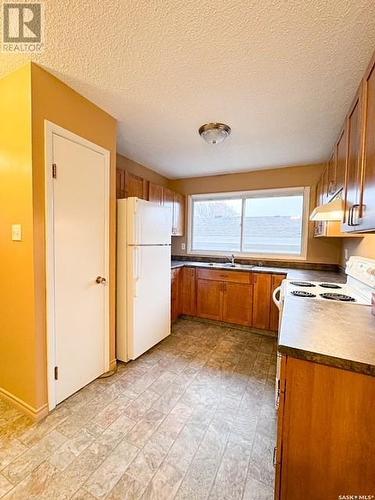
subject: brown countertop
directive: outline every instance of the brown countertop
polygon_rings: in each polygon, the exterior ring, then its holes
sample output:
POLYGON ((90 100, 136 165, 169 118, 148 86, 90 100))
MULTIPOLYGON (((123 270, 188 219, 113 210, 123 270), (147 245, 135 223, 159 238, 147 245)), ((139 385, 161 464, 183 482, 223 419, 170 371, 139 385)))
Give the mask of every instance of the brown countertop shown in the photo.
POLYGON ((342 273, 330 271, 323 271, 300 269, 281 267, 258 266, 256 265, 236 265, 236 267, 230 267, 228 264, 218 263, 172 260, 171 267, 173 269, 181 267, 191 267, 209 269, 223 269, 242 272, 245 271, 260 273, 285 274, 288 279, 302 280, 336 282, 340 282, 342 283, 346 281, 346 276, 342 273))
POLYGON ((315 300, 308 300, 287 296, 285 299, 278 346, 279 352, 290 356, 369 375, 375 376, 375 316, 372 315, 370 306, 315 300))

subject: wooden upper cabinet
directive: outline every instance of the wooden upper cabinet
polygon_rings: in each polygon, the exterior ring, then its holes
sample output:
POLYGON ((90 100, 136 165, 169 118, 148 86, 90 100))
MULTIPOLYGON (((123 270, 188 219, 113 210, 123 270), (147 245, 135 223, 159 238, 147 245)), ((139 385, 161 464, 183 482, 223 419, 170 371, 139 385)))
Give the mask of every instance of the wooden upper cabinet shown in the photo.
MULTIPOLYGON (((272 299, 271 301, 270 308, 270 320, 269 329, 272 331, 278 331, 279 321, 279 311, 277 307, 274 303, 272 299)), ((286 278, 286 275, 272 275, 271 282, 271 293, 273 294, 274 290, 281 285, 282 281, 286 278)))
POLYGON ((174 193, 173 206, 173 213, 172 236, 184 236, 184 217, 185 199, 184 195, 178 193, 174 193))
POLYGON ((361 151, 361 93, 359 90, 353 103, 347 119, 348 140, 347 157, 347 167, 346 180, 345 201, 344 228, 347 232, 357 230, 354 220, 359 205, 360 183, 361 151))
POLYGON ((343 189, 345 185, 345 179, 347 159, 347 130, 346 125, 341 132, 337 143, 336 150, 336 191, 343 189))
POLYGON ((167 188, 163 188, 163 205, 169 209, 170 213, 171 234, 172 234, 173 218, 173 212, 174 196, 174 192, 171 190, 167 188))
POLYGON ((363 108, 364 112, 363 129, 363 156, 362 189, 359 202, 361 206, 358 222, 358 230, 375 231, 375 54, 366 72, 363 87, 363 108))
POLYGON ((148 196, 148 181, 127 171, 125 173, 125 197, 135 197, 147 200, 148 196))
POLYGON ((214 320, 222 320, 222 313, 223 289, 224 283, 220 281, 197 279, 197 302, 196 306, 197 316, 214 320))
POLYGON ((196 269, 184 267, 182 270, 182 313, 188 315, 194 316, 196 313, 196 269))
POLYGON ((253 300, 252 293, 253 287, 247 284, 227 282, 223 282, 223 303, 222 320, 226 322, 248 326, 251 326, 252 320, 252 304, 253 300))
POLYGON ((336 192, 337 191, 336 186, 336 152, 335 149, 332 153, 327 166, 327 195, 328 199, 332 198, 332 197, 336 192))
POLYGON ((116 171, 116 198, 119 199, 125 198, 125 171, 122 169, 117 168, 116 171))
POLYGON ((254 288, 253 311, 253 317, 252 326, 256 328, 268 330, 270 325, 270 313, 271 299, 272 275, 264 273, 254 273, 254 288))
POLYGON ((163 187, 154 183, 150 182, 149 184, 149 188, 148 201, 156 203, 160 205, 163 205, 163 187))
POLYGON ((171 234, 174 236, 183 236, 184 232, 184 215, 185 197, 178 193, 176 193, 171 190, 167 188, 163 188, 163 204, 170 209, 171 219, 171 234))
POLYGON ((321 197, 322 204, 327 202, 328 200, 328 164, 322 175, 321 197))

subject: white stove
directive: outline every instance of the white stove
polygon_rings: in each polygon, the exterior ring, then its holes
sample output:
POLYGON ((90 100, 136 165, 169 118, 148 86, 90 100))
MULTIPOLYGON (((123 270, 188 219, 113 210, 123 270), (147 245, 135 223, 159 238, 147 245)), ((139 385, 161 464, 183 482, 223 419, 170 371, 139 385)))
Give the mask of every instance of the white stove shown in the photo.
MULTIPOLYGON (((375 260, 358 257, 350 257, 347 263, 346 270, 347 280, 345 284, 314 281, 284 280, 281 285, 273 292, 273 299, 280 311, 280 325, 282 320, 282 313, 284 301, 287 296, 292 296, 298 298, 298 300, 317 300, 336 301, 341 303, 363 305, 371 306, 372 298, 372 294, 375 293, 375 260)), ((281 356, 278 352, 277 357, 276 382, 275 405, 278 408, 280 392, 280 380, 281 356)))
POLYGON ((350 304, 365 305, 371 305, 372 293, 375 292, 375 260, 358 257, 350 257, 346 265, 347 282, 343 284, 326 282, 312 281, 284 280, 281 286, 274 293, 274 301, 281 311, 285 296, 292 296, 307 300, 319 300, 336 301, 350 304))
POLYGON ((354 304, 371 305, 371 298, 368 298, 365 294, 361 294, 358 290, 347 284, 320 282, 305 282, 286 280, 282 294, 290 295, 301 298, 312 299, 336 301, 354 304))

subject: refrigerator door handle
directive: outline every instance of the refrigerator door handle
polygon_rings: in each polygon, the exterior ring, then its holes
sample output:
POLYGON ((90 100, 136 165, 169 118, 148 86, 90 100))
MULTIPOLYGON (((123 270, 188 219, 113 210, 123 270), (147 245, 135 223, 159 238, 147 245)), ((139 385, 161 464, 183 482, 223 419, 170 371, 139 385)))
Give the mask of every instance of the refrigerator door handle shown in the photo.
POLYGON ((134 285, 133 287, 134 291, 134 297, 137 297, 138 293, 137 286, 140 279, 140 252, 138 247, 134 247, 133 249, 134 253, 134 277, 133 275, 134 285))
POLYGON ((135 217, 134 221, 135 225, 134 238, 135 236, 135 244, 137 245, 141 244, 141 234, 142 236, 141 227, 141 218, 139 214, 136 214, 135 217))

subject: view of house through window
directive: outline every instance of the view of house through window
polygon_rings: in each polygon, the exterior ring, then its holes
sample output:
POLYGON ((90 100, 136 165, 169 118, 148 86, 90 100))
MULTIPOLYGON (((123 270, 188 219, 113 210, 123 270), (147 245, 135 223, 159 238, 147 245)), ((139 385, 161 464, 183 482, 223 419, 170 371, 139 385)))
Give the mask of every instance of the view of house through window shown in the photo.
POLYGON ((264 254, 301 256, 303 252, 303 239, 305 219, 304 214, 304 200, 305 192, 304 188, 289 190, 273 190, 257 192, 243 193, 236 195, 203 196, 199 195, 192 197, 191 210, 191 223, 190 246, 191 251, 199 251, 209 253, 236 253, 260 255, 264 254))

